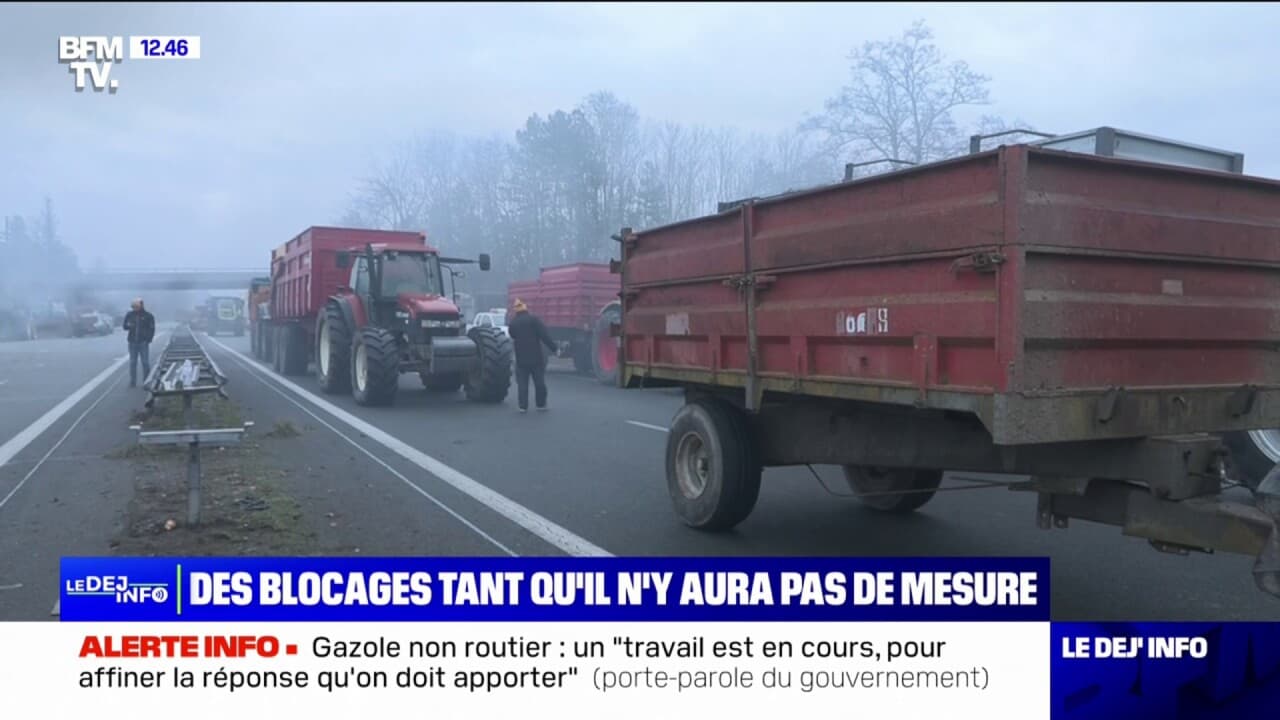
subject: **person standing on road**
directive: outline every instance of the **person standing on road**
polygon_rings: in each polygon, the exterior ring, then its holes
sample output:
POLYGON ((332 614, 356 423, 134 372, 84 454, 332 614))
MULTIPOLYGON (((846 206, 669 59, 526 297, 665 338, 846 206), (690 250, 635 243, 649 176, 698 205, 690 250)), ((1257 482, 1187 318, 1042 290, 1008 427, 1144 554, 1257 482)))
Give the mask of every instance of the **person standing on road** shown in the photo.
POLYGON ((155 330, 155 323, 154 316, 145 309, 141 297, 132 301, 131 310, 124 318, 123 327, 127 332, 130 369, 130 387, 137 387, 137 363, 140 358, 143 369, 143 379, 150 375, 149 344, 153 341, 155 330))
POLYGON ((547 410, 547 388, 545 382, 545 374, 547 359, 542 350, 544 345, 552 353, 557 352, 557 347, 542 321, 528 311, 527 305, 517 298, 513 306, 515 317, 508 323, 508 333, 513 343, 515 355, 519 411, 523 413, 528 410, 528 384, 531 376, 535 387, 535 404, 538 411, 547 410))

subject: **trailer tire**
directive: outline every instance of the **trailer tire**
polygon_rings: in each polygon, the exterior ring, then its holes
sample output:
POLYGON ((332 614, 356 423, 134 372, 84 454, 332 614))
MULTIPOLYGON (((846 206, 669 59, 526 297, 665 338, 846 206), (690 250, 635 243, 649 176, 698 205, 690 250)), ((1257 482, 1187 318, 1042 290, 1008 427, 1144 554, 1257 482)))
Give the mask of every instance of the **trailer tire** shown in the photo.
POLYGON ((259 346, 260 359, 266 363, 271 364, 274 368, 274 328, 270 325, 261 325, 257 331, 259 346))
POLYGON ((365 327, 356 336, 351 348, 350 377, 353 397, 358 404, 364 406, 383 406, 392 404, 398 387, 399 371, 399 352, 394 335, 383 328, 365 327))
POLYGON ((331 302, 327 304, 319 319, 319 326, 316 333, 316 348, 315 355, 316 377, 323 392, 327 394, 337 394, 351 392, 351 334, 340 308, 331 302))
POLYGON ((279 340, 276 350, 276 363, 281 374, 288 376, 297 376, 305 373, 307 366, 307 349, 302 338, 303 334, 299 327, 293 324, 287 324, 279 327, 279 340))
POLYGON ((256 359, 261 359, 261 352, 259 340, 260 330, 258 325, 251 326, 250 335, 250 342, 251 356, 256 359))
POLYGON ((698 400, 685 404, 673 419, 667 441, 666 462, 668 491, 676 514, 687 526, 703 531, 722 531, 731 529, 747 518, 755 507, 759 494, 762 468, 751 439, 746 421, 738 410, 718 401, 698 400))
POLYGON ((591 336, 587 336, 576 342, 571 345, 573 360, 575 371, 581 374, 593 374, 595 370, 592 358, 592 343, 590 342, 591 336))
POLYGON ((420 373, 420 377, 425 389, 429 392, 442 393, 455 393, 459 391, 463 385, 464 381, 464 377, 460 374, 453 374, 433 375, 420 373))
POLYGON ((1256 490, 1261 482, 1280 460, 1280 428, 1252 431, 1232 432, 1224 435, 1223 442, 1230 452, 1233 479, 1252 490, 1256 490))
POLYGON ((878 495, 856 498, 863 504, 878 511, 890 513, 909 513, 921 507, 933 498, 941 482, 943 471, 905 468, 880 468, 865 466, 847 465, 843 467, 846 481, 854 494, 900 492, 896 495, 878 495))
POLYGON ((269 338, 271 350, 271 361, 273 370, 280 374, 283 374, 283 368, 282 363, 285 326, 277 326, 270 329, 269 334, 269 338))
POLYGON ((616 385, 618 381, 618 355, 619 339, 611 336, 611 325, 621 321, 621 311, 619 306, 611 305, 604 310, 598 318, 590 338, 589 346, 593 371, 600 383, 607 385, 616 385))
POLYGON ((513 346, 510 338, 498 328, 477 326, 470 329, 467 334, 477 346, 477 356, 475 366, 465 379, 464 385, 467 398, 472 401, 486 403, 499 403, 504 401, 509 391, 513 364, 513 346))

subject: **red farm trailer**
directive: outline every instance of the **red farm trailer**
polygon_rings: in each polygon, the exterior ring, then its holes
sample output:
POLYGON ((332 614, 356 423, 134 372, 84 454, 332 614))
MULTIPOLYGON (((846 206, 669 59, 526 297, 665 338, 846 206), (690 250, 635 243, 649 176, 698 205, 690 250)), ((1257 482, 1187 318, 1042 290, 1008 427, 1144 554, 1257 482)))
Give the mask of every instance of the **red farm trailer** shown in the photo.
POLYGON ((542 319, 554 339, 563 346, 565 353, 572 357, 578 372, 595 374, 602 382, 613 385, 617 383, 617 341, 609 330, 620 318, 619 281, 607 264, 576 263, 542 269, 537 280, 513 282, 509 286, 508 308, 518 299, 523 300, 532 312, 542 319))
POLYGON ((1280 595, 1280 474, 1239 478, 1249 491, 1232 488, 1233 455, 1222 441, 1259 429, 1280 427, 1280 181, 1022 144, 817 189, 745 202, 719 214, 638 232, 621 230, 620 386, 683 387, 687 402, 671 422, 666 455, 668 489, 677 515, 690 526, 710 530, 731 528, 753 512, 764 466, 842 465, 851 490, 868 506, 893 513, 917 509, 933 496, 946 469, 1029 476, 1012 488, 1037 493, 1040 527, 1064 527, 1070 517, 1109 524, 1167 551, 1215 550, 1253 555, 1258 586, 1280 595))
POLYGON ((480 254, 478 261, 441 257, 421 233, 322 227, 311 227, 272 252, 269 302, 255 320, 253 347, 283 375, 302 375, 312 362, 321 388, 328 393, 350 392, 361 405, 385 405, 394 402, 400 373, 417 373, 428 390, 454 392, 464 387, 469 400, 494 403, 504 401, 510 385, 512 354, 511 342, 498 328, 466 328, 455 304, 445 296, 444 266, 478 262, 481 270, 489 270, 489 255, 480 254))

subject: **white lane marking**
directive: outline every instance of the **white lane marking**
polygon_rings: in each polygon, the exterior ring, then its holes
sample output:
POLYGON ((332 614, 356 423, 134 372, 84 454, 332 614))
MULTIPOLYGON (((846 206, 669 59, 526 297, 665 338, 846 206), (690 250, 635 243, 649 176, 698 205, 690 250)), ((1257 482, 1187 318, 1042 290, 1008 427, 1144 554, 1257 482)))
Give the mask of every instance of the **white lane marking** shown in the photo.
POLYGON ((639 427, 665 433, 669 432, 668 428, 637 421, 627 420, 626 423, 639 427))
POLYGON ((16 584, 0 585, 0 591, 6 590, 10 590, 19 589, 23 587, 22 583, 14 583, 16 584))
POLYGON ((9 381, 7 380, 0 380, 0 386, 6 385, 9 381))
POLYGON ((55 602, 55 603, 50 614, 52 616, 60 616, 60 599, 55 602))
POLYGON ((0 467, 5 466, 14 457, 89 394, 127 361, 127 356, 122 356, 114 361, 104 370, 20 432, 0 446, 0 467))
MULTIPOLYGON (((386 463, 350 437, 339 430, 296 400, 255 374, 253 378, 300 409, 303 412, 333 432, 397 477, 423 496, 508 555, 518 558, 518 554, 499 541, 488 534, 386 463)), ((247 363, 233 356, 233 361, 247 369, 247 363)))
POLYGON ((589 557, 612 557, 611 553, 471 478, 459 471, 407 444, 384 431, 300 387, 286 378, 273 373, 268 373, 243 353, 228 346, 213 337, 208 340, 227 351, 248 360, 248 368, 288 389, 296 395, 392 451, 538 537, 572 556, 589 557))
MULTIPOLYGON (((44 464, 62 445, 79 425, 124 378, 117 378, 108 388, 95 399, 93 403, 87 407, 67 429, 59 439, 45 454, 23 477, 7 495, 0 499, 0 509, 35 475, 44 464)), ((114 367, 108 369, 114 370, 114 367)))

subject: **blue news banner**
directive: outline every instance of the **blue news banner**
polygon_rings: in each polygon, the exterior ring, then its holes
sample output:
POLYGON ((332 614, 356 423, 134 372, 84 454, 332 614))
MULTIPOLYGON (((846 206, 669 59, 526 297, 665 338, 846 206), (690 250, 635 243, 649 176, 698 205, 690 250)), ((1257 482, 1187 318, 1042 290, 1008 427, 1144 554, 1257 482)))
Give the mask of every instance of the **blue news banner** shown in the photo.
MULTIPOLYGON (((1047 558, 87 558, 68 557, 61 562, 60 619, 65 622, 651 622, 1049 622, 1050 574, 1047 558), (699 602, 681 602, 680 590, 690 585, 699 588, 699 602), (839 596, 831 595, 833 576, 843 588, 839 596)), ((1051 718, 1176 718, 1180 720, 1275 716, 1280 710, 1280 623, 1070 623, 1051 623, 1051 718)))

